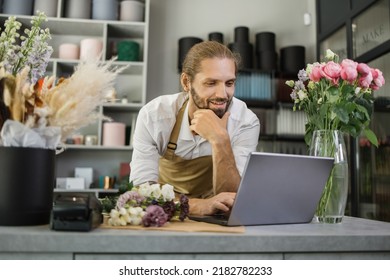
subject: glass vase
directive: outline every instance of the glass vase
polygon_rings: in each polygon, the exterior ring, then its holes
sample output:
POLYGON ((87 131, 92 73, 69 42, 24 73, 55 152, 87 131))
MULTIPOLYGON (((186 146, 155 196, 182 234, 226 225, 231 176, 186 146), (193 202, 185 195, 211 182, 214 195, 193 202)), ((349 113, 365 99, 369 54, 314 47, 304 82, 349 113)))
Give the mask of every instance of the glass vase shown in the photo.
POLYGON ((321 198, 318 204, 315 215, 315 220, 321 223, 338 223, 342 222, 346 205, 348 193, 348 164, 346 147, 342 131, 337 130, 315 130, 312 139, 310 146, 310 155, 321 157, 334 157, 334 165, 327 181, 321 198))

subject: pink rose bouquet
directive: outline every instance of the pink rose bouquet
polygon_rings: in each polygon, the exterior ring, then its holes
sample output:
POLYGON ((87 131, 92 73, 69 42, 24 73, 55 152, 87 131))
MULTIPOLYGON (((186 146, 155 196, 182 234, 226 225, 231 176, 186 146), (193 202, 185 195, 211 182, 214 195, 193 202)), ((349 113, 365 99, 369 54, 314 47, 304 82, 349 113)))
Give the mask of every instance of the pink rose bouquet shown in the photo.
POLYGON ((291 98, 294 102, 294 110, 304 110, 307 117, 307 121, 305 129, 305 141, 309 146, 314 130, 339 130, 351 136, 356 137, 363 133, 371 143, 377 146, 378 142, 375 134, 369 128, 374 100, 372 92, 379 89, 385 82, 382 72, 378 69, 370 68, 366 63, 358 63, 349 59, 345 59, 340 63, 338 63, 338 56, 328 49, 326 54, 327 62, 308 64, 306 68, 299 71, 297 81, 287 81, 286 84, 292 88, 291 98))

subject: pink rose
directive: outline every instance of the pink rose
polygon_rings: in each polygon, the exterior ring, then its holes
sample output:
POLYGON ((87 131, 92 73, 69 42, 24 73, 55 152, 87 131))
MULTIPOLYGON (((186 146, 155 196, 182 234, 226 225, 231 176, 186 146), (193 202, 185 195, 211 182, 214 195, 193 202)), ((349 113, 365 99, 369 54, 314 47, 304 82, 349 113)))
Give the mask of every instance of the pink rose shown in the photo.
POLYGON ((322 77, 323 77, 322 74, 321 67, 323 67, 319 64, 314 64, 309 75, 309 79, 313 81, 314 82, 319 82, 322 77))
POLYGON ((359 86, 363 88, 369 88, 371 84, 372 80, 373 82, 373 77, 371 71, 366 75, 362 75, 359 79, 359 86))
POLYGON ((349 59, 344 59, 341 63, 341 67, 342 67, 340 75, 342 79, 347 81, 348 83, 353 84, 356 79, 358 75, 357 68, 358 63, 349 59))
POLYGON ((383 76, 383 73, 378 69, 371 69, 371 71, 373 78, 373 82, 370 86, 373 90, 377 90, 385 84, 385 80, 383 76))
POLYGON ((342 68, 347 67, 351 67, 356 69, 358 65, 358 63, 352 60, 348 59, 344 59, 341 63, 342 68))
POLYGON ((356 68, 350 67, 343 67, 340 74, 342 79, 347 81, 348 83, 352 84, 356 79, 358 75, 356 68))
POLYGON ((322 74, 325 78, 329 80, 334 84, 338 84, 338 79, 339 81, 341 71, 341 67, 339 64, 332 61, 328 61, 322 68, 322 74))
POLYGON ((371 74, 371 69, 367 64, 363 63, 359 63, 357 67, 357 71, 363 76, 368 75, 370 72, 371 74))

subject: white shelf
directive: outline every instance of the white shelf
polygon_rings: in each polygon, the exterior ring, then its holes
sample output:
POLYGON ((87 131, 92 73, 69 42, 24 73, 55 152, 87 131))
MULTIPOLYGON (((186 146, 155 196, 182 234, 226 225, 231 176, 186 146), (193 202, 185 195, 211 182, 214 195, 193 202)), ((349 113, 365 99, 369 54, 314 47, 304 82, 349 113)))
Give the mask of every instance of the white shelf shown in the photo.
POLYGON ((99 194, 114 194, 118 193, 118 189, 79 189, 62 189, 54 188, 54 193, 91 193, 95 194, 96 197, 99 197, 99 194))
MULTIPOLYGON (((48 17, 48 21, 42 24, 49 29, 53 39, 48 43, 53 47, 53 53, 49 62, 46 74, 47 76, 68 77, 73 73, 74 69, 81 61, 78 60, 59 59, 59 46, 64 43, 71 43, 80 44, 81 40, 92 37, 101 39, 103 43, 102 61, 108 61, 115 57, 115 43, 124 40, 132 40, 140 43, 140 54, 139 61, 115 61, 111 64, 115 67, 128 66, 118 76, 115 82, 116 97, 119 102, 108 102, 101 105, 97 110, 114 121, 122 122, 126 124, 127 129, 134 128, 137 114, 146 101, 146 96, 148 40, 149 20, 150 0, 145 0, 145 13, 143 22, 104 20, 69 18, 63 17, 65 0, 58 0, 57 17, 48 17), (120 103, 123 98, 127 98, 127 103, 120 103)), ((75 167, 92 167, 94 171, 94 183, 97 183, 100 176, 119 176, 120 163, 130 163, 132 149, 130 142, 126 142, 126 146, 114 147, 101 145, 103 132, 103 120, 83 128, 78 133, 85 135, 96 135, 98 139, 98 145, 91 146, 81 145, 65 145, 65 150, 56 156, 56 177, 73 177, 75 167)), ((18 21, 27 27, 31 26, 31 16, 21 15, 16 15, 18 21)), ((0 14, 0 23, 4 23, 10 14, 0 14)), ((106 190, 94 189, 82 191, 103 192, 110 192, 118 190, 106 190)), ((132 138, 130 133, 126 138, 132 138)), ((65 190, 54 190, 63 192, 65 190)))
POLYGON ((112 146, 94 145, 82 145, 70 144, 66 144, 64 147, 65 150, 63 151, 65 152, 68 150, 103 150, 108 151, 106 150, 121 151, 130 151, 133 149, 129 146, 112 146))
POLYGON ((62 189, 56 188, 55 187, 54 192, 89 192, 106 193, 117 193, 118 191, 118 189, 62 189))

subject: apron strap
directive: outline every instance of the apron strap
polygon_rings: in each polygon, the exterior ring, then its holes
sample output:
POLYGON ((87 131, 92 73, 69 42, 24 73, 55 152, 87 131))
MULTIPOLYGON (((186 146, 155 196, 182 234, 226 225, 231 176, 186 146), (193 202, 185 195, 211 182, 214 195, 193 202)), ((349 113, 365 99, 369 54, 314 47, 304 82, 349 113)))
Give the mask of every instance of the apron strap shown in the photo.
POLYGON ((173 159, 175 155, 175 151, 177 147, 177 142, 183 118, 187 103, 188 103, 188 99, 187 99, 182 106, 179 111, 177 117, 176 122, 171 133, 169 142, 168 143, 166 151, 163 157, 167 159, 173 159))

